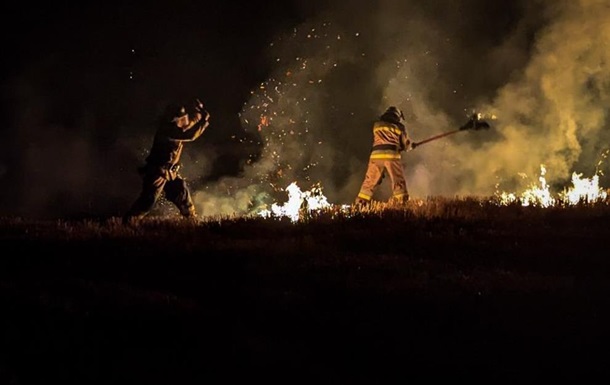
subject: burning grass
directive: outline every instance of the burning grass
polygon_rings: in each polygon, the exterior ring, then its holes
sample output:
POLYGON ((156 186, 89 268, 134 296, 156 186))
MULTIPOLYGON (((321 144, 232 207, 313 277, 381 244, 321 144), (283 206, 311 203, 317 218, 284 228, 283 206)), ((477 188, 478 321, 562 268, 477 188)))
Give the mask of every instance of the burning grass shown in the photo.
POLYGON ((186 221, 177 216, 150 216, 136 223, 124 225, 119 218, 68 220, 30 220, 22 218, 0 217, 0 228, 2 239, 52 239, 60 241, 92 239, 136 239, 140 238, 178 243, 186 238, 215 233, 242 238, 246 233, 261 236, 295 232, 304 232, 322 226, 341 232, 360 227, 367 227, 371 223, 386 222, 386 227, 411 226, 445 220, 449 223, 465 223, 475 221, 489 225, 508 224, 517 221, 522 224, 543 222, 552 218, 582 220, 606 217, 610 214, 610 197, 590 202, 583 200, 579 203, 564 204, 560 202, 550 207, 535 205, 525 205, 518 200, 502 204, 495 198, 466 197, 462 198, 430 197, 426 199, 412 200, 405 204, 374 202, 366 206, 331 205, 307 212, 302 207, 296 220, 291 220, 288 216, 275 215, 224 216, 204 217, 198 222, 186 221))

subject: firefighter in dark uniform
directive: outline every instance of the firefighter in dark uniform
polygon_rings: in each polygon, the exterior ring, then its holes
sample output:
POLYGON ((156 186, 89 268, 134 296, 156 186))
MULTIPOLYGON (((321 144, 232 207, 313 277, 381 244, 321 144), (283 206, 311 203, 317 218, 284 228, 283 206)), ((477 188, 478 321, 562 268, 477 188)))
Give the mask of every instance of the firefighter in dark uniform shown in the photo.
POLYGON ((404 116, 401 110, 394 106, 390 106, 373 125, 373 144, 365 177, 355 202, 357 204, 366 204, 370 202, 376 189, 381 183, 386 172, 391 182, 392 195, 391 200, 397 202, 403 203, 408 201, 409 196, 401 160, 401 153, 412 149, 412 142, 406 130, 404 123, 404 116))
POLYGON ((144 165, 139 170, 143 180, 141 193, 122 219, 125 224, 133 220, 142 218, 148 214, 152 209, 162 194, 179 209, 181 215, 186 218, 193 219, 197 218, 196 210, 194 206, 190 192, 185 180, 179 174, 180 163, 179 163, 185 142, 191 142, 199 138, 208 126, 210 116, 204 107, 203 103, 195 99, 195 112, 188 112, 186 105, 170 105, 166 110, 155 135, 152 147, 144 165))

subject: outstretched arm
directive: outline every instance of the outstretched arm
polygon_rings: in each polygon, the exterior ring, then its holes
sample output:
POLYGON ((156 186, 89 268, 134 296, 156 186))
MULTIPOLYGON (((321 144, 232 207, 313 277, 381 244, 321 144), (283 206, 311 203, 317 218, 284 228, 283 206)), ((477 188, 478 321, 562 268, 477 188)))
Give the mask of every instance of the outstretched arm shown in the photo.
POLYGON ((401 141, 400 146, 401 144, 401 151, 409 151, 413 149, 414 148, 413 143, 408 135, 406 131, 404 131, 401 135, 400 139, 401 141))
POLYGON ((170 140, 187 142, 196 140, 205 130, 209 125, 210 114, 205 108, 202 102, 196 99, 195 108, 196 112, 190 116, 190 124, 184 129, 174 128, 168 136, 170 140))
POLYGON ((188 142, 196 140, 205 130, 209 124, 208 120, 204 119, 200 113, 196 114, 197 121, 192 121, 188 128, 184 130, 172 125, 166 133, 167 139, 174 141, 188 142))

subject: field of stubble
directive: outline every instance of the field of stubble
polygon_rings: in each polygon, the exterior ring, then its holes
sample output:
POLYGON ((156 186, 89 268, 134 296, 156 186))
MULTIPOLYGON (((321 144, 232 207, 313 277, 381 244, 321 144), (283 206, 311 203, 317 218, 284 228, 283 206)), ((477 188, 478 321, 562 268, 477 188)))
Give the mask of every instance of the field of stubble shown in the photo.
POLYGON ((119 219, 34 221, 17 218, 0 218, 0 302, 0 384, 233 384, 256 383, 306 384, 471 383, 596 383, 608 380, 610 329, 610 206, 608 202, 549 208, 495 205, 485 200, 436 198, 402 207, 375 207, 365 212, 331 210, 293 222, 285 218, 209 218, 200 223, 187 223, 170 218, 150 218, 134 225, 122 225, 119 219))

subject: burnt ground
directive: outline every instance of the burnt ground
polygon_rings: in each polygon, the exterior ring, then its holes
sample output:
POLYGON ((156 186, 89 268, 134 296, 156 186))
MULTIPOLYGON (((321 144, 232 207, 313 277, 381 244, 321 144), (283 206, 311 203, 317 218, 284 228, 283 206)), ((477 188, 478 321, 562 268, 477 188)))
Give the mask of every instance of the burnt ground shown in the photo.
POLYGON ((400 214, 375 217, 354 217, 295 224, 276 220, 232 220, 190 225, 163 220, 125 227, 114 221, 75 223, 5 220, 0 223, 3 251, 0 260, 0 384, 234 384, 247 382, 293 384, 365 384, 458 382, 471 383, 606 383, 609 371, 610 263, 608 248, 610 217, 606 211, 518 211, 464 215, 447 211, 438 217, 420 218, 400 214))

